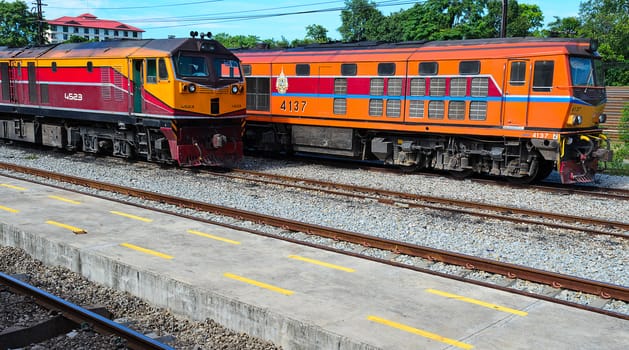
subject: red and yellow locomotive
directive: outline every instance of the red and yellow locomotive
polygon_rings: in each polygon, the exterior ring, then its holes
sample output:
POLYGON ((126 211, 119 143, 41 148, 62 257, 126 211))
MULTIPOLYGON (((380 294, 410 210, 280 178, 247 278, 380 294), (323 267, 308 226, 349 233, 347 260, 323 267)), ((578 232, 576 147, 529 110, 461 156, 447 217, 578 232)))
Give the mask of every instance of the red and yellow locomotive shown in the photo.
POLYGON ((599 161, 611 160, 609 144, 598 125, 606 120, 603 112, 606 96, 600 69, 600 60, 591 41, 582 39, 543 39, 517 38, 387 44, 368 43, 325 45, 282 50, 248 50, 236 52, 242 63, 247 82, 247 148, 258 150, 310 152, 363 159, 376 159, 408 169, 427 168, 442 169, 461 176, 476 173, 503 176, 523 182, 544 178, 557 168, 563 183, 592 182, 599 161))
POLYGON ((61 44, 29 48, 0 48, 0 138, 34 143, 72 150, 80 149, 86 152, 111 154, 127 158, 136 157, 158 162, 176 163, 182 166, 210 165, 215 166, 231 166, 242 158, 242 136, 245 113, 244 79, 238 58, 215 40, 187 39, 132 40, 61 44))

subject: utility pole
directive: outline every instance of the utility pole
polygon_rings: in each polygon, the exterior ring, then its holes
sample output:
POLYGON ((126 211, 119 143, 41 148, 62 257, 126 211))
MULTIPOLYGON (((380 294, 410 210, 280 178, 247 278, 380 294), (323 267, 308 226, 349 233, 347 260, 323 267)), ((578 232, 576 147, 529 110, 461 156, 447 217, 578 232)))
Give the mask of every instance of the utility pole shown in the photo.
POLYGON ((502 11, 501 30, 501 38, 506 38, 507 32, 507 24, 508 4, 508 0, 502 0, 502 11))
POLYGON ((39 46, 43 45, 45 40, 44 41, 43 22, 43 13, 42 6, 47 6, 46 4, 42 4, 42 0, 37 0, 36 3, 36 9, 38 25, 38 29, 36 42, 38 46, 39 46))

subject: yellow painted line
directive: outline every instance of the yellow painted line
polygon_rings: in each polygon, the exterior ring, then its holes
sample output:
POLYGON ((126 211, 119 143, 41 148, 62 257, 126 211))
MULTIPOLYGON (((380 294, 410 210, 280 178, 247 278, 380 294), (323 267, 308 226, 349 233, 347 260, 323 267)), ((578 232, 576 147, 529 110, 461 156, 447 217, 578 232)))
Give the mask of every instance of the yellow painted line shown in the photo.
POLYGON ((173 259, 173 256, 162 253, 152 250, 145 248, 140 247, 129 243, 121 243, 120 246, 126 247, 137 251, 156 256, 161 258, 168 259, 173 259))
POLYGON ((13 213, 18 213, 19 211, 19 210, 3 206, 0 205, 0 210, 2 210, 13 213))
POLYGON ((332 264, 317 260, 303 257, 295 255, 289 255, 288 258, 289 258, 306 262, 318 265, 347 272, 355 272, 355 270, 354 269, 341 266, 332 264))
POLYGON ((80 204, 82 203, 74 200, 73 200, 58 196, 53 195, 49 195, 48 198, 49 198, 61 201, 68 203, 75 204, 80 204))
POLYGON ((6 184, 0 184, 0 186, 10 188, 16 190, 23 191, 27 191, 27 189, 22 187, 6 184))
POLYGON ((385 319, 375 316, 368 316, 367 319, 374 322, 382 324, 387 326, 405 331, 411 333, 419 335, 426 338, 444 343, 463 349, 471 349, 475 346, 465 343, 452 339, 444 337, 434 333, 429 332, 385 319))
POLYGON ((241 242, 236 241, 225 238, 220 237, 213 235, 201 232, 196 230, 191 230, 191 229, 187 231, 189 233, 208 238, 224 242, 237 245, 241 244, 241 242))
POLYGON ((145 218, 138 216, 133 215, 117 211, 110 211, 110 213, 121 216, 137 220, 145 222, 151 222, 154 220, 146 218, 145 218))
POLYGON ((86 230, 80 228, 65 224, 50 220, 49 220, 45 223, 58 227, 67 229, 77 234, 85 234, 86 232, 86 230))
POLYGON ((286 295, 291 295, 295 292, 288 290, 268 284, 250 279, 240 276, 229 273, 224 273, 224 276, 232 279, 250 284, 266 289, 279 293, 286 295))
POLYGON ((500 311, 515 314, 521 316, 527 316, 528 312, 523 311, 501 306, 462 296, 446 292, 433 289, 427 289, 426 292, 442 296, 444 297, 458 300, 474 304, 500 311))

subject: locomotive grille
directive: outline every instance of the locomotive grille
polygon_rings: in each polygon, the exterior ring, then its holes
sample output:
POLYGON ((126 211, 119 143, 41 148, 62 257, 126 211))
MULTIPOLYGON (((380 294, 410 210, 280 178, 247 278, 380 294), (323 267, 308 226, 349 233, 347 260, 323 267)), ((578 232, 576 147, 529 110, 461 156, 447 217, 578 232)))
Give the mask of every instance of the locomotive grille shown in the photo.
POLYGON ((402 95, 402 79, 396 78, 394 79, 389 79, 388 82, 387 95, 392 96, 398 96, 402 95))
POLYGON ((431 78, 430 81, 430 96, 445 96, 446 84, 446 79, 444 78, 431 78))
POLYGON ((450 96, 457 96, 455 97, 465 96, 467 91, 467 78, 453 78, 451 79, 450 90, 450 96))
POLYGON ((448 119, 455 120, 463 120, 465 116, 465 109, 466 105, 465 101, 450 101, 449 103, 448 114, 448 119))
POLYGON ((413 96, 425 96, 426 94, 426 85, 425 78, 413 78, 415 79, 411 79, 410 88, 410 95, 413 96))
POLYGON ((387 102, 387 106, 386 113, 387 117, 399 117, 400 115, 400 109, 401 101, 399 100, 388 100, 387 102))
POLYGON ((369 115, 372 116, 382 116, 383 110, 383 100, 381 99, 370 99, 369 104, 369 115))
POLYGON ((384 95, 384 79, 382 78, 372 78, 370 84, 370 95, 379 96, 384 95))
POLYGON ((424 101, 420 101, 414 100, 410 102, 410 109, 409 114, 410 112, 410 117, 417 118, 422 118, 424 115, 424 101))
POLYGON ((335 98, 334 101, 334 114, 339 115, 345 115, 346 113, 346 99, 344 98, 335 98))
POLYGON ((347 79, 345 78, 336 78, 334 82, 334 94, 337 95, 343 95, 347 94, 347 79))
POLYGON ((443 119, 444 117, 444 101, 430 101, 429 103, 428 118, 431 119, 443 119))
POLYGON ((488 78, 484 77, 478 77, 476 78, 472 78, 471 91, 471 95, 475 97, 487 97, 488 95, 488 87, 489 85, 488 78))
POLYGON ((470 104, 470 120, 484 120, 486 119, 487 109, 487 103, 484 101, 472 101, 470 104))

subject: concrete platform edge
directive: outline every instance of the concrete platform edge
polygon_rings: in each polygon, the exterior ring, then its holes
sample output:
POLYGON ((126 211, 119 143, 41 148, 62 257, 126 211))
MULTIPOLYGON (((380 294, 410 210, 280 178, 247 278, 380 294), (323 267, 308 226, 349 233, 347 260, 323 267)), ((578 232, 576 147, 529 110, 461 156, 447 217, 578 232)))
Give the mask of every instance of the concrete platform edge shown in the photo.
POLYGON ((112 260, 100 254, 95 250, 87 250, 52 241, 34 233, 27 232, 6 223, 0 223, 0 244, 23 249, 34 258, 49 266, 62 266, 82 275, 92 281, 139 297, 154 305, 161 307, 194 320, 212 319, 230 329, 270 341, 287 349, 329 349, 370 350, 379 348, 327 331, 319 326, 302 322, 268 310, 233 299, 209 290, 204 290, 189 284, 117 261, 112 260))

